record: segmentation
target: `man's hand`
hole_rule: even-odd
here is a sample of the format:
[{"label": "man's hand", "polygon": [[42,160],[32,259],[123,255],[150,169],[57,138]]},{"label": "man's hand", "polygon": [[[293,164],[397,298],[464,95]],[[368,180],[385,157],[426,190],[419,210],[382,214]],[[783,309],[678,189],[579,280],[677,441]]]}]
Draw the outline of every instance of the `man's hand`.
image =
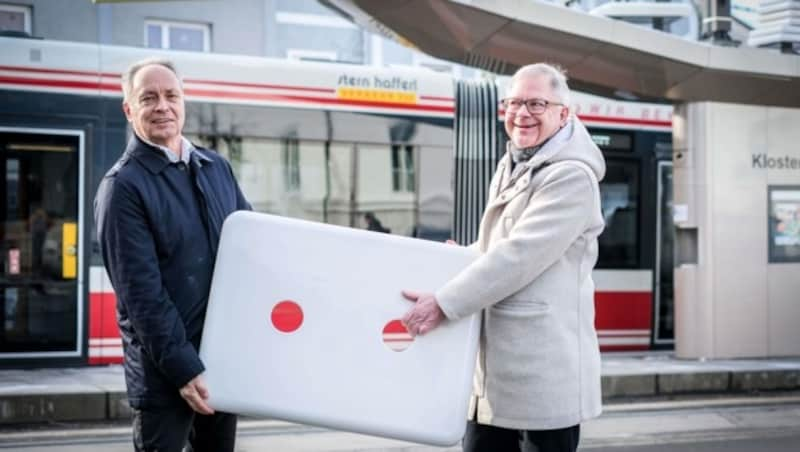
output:
[{"label": "man's hand", "polygon": [[416,302],[412,309],[405,314],[401,320],[411,336],[423,335],[429,332],[441,324],[446,317],[439,306],[434,294],[430,293],[419,293],[405,290],[401,293],[406,299]]},{"label": "man's hand", "polygon": [[214,411],[206,402],[209,396],[208,390],[202,377],[202,375],[198,375],[179,390],[181,396],[189,405],[194,411],[200,414],[209,415],[214,414]]}]

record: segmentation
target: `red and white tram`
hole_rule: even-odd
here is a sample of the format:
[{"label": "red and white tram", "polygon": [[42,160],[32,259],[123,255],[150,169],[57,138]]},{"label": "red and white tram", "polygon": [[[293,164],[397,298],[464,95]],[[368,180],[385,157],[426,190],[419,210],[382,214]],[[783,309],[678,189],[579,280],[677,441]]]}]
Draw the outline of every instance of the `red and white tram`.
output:
[{"label": "red and white tram", "polygon": [[[454,222],[453,153],[456,92],[451,76],[417,68],[391,68],[291,61],[242,56],[159,51],[158,55],[174,60],[183,76],[187,102],[185,134],[191,139],[216,149],[230,160],[243,189],[256,210],[355,227],[364,227],[364,213],[371,212],[393,233],[439,240],[451,237]],[[121,109],[120,75],[131,62],[157,53],[147,49],[0,37],[0,174],[4,175],[0,238],[3,256],[0,363],[57,359],[67,362],[97,364],[121,362],[122,350],[115,317],[115,297],[97,250],[91,205],[99,180],[123,150],[130,132]],[[595,275],[598,331],[603,350],[631,350],[670,346],[672,338],[671,192],[671,106],[614,101],[575,92],[574,108],[606,155],[609,172],[601,186],[607,227],[600,239],[600,257]]]}]

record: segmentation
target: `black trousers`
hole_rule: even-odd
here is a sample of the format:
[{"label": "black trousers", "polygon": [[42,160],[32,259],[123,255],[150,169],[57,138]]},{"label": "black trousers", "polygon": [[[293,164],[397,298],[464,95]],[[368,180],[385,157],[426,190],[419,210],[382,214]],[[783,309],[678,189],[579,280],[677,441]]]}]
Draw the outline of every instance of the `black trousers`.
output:
[{"label": "black trousers", "polygon": [[181,452],[188,443],[190,447],[186,447],[186,452],[233,452],[235,443],[237,418],[234,414],[219,412],[209,416],[197,414],[185,403],[181,402],[169,407],[162,407],[142,410],[134,409],[133,422],[133,435],[134,451],[139,452]]},{"label": "black trousers", "polygon": [[463,442],[463,452],[575,452],[578,446],[580,431],[580,425],[554,430],[516,430],[480,424],[469,420]]}]

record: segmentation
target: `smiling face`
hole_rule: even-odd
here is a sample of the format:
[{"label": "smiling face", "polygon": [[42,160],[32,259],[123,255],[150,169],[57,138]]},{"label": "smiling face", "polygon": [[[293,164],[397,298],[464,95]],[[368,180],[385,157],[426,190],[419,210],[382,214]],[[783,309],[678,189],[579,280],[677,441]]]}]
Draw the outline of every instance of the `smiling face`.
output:
[{"label": "smiling face", "polygon": [[183,93],[180,82],[177,77],[169,68],[156,64],[151,64],[140,69],[132,79],[131,90],[128,97],[123,103],[123,109],[129,122],[138,136],[152,143],[164,146],[179,153],[181,148],[180,139],[185,117]]},{"label": "smiling face", "polygon": [[535,99],[541,99],[550,102],[545,111],[539,114],[531,114],[525,106],[513,112],[505,111],[505,128],[515,147],[521,149],[539,145],[552,136],[566,123],[569,113],[568,106],[554,105],[553,102],[562,102],[555,95],[552,86],[550,76],[542,73],[524,74],[516,79],[506,97],[526,100]]}]

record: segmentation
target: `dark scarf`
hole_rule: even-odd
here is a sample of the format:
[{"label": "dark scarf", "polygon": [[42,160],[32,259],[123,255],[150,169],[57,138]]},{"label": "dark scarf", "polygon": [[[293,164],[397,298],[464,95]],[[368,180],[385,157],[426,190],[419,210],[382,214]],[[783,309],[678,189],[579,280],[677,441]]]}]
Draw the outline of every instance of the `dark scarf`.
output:
[{"label": "dark scarf", "polygon": [[508,143],[508,149],[511,159],[511,180],[513,180],[522,167],[520,164],[528,161],[543,147],[548,143],[550,139],[558,133],[558,130],[553,135],[541,143],[537,145],[521,149],[516,148],[511,140]]},{"label": "dark scarf", "polygon": [[517,164],[526,162],[535,155],[538,150],[542,148],[549,139],[544,142],[538,145],[521,149],[516,148],[510,141],[509,148],[510,155],[514,166]]}]

